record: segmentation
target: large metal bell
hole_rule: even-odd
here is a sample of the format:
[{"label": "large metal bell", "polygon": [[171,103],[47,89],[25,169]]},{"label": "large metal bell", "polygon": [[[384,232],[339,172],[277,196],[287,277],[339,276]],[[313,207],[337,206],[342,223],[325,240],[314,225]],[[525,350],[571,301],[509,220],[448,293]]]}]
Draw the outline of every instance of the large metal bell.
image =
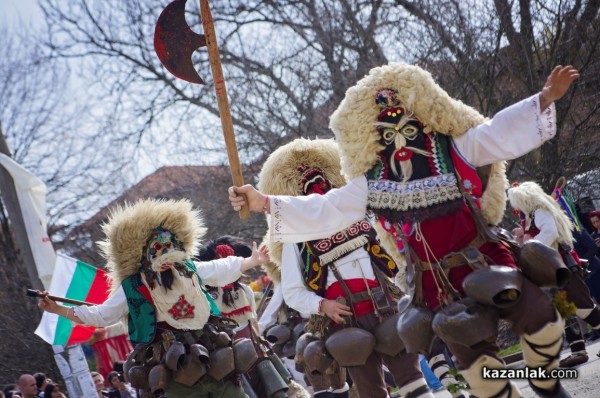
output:
[{"label": "large metal bell", "polygon": [[430,310],[426,308],[416,307],[410,304],[398,318],[397,329],[398,333],[403,342],[407,353],[420,353],[426,355],[428,354],[430,345],[434,335],[431,325],[433,316]]},{"label": "large metal bell", "polygon": [[185,347],[182,342],[177,341],[172,344],[167,351],[165,358],[165,363],[170,370],[175,371],[179,370],[182,367],[186,353]]},{"label": "large metal bell", "polygon": [[432,323],[433,330],[440,338],[446,342],[455,343],[470,347],[482,341],[494,339],[497,334],[498,322],[499,317],[497,309],[479,304],[471,298],[465,298],[452,303],[438,312],[435,316]]},{"label": "large metal bell", "polygon": [[235,370],[234,356],[232,347],[223,347],[214,351],[211,356],[210,361],[210,368],[208,372],[209,375],[216,380],[219,381],[223,379]]},{"label": "large metal bell", "polygon": [[563,288],[569,280],[571,276],[571,271],[565,266],[562,258],[558,252],[552,248],[536,240],[530,240],[522,245],[518,253],[519,265],[524,274],[533,282],[540,287],[554,287]]},{"label": "large metal bell", "polygon": [[391,356],[395,356],[405,349],[404,344],[398,332],[397,327],[398,321],[400,317],[400,313],[396,313],[379,324],[373,331],[376,341],[374,348],[375,351]]},{"label": "large metal bell", "polygon": [[489,267],[477,270],[467,275],[463,282],[463,288],[467,296],[471,297],[481,304],[503,308],[507,308],[513,306],[520,300],[523,280],[523,276],[521,272],[514,268],[505,266],[491,265]]},{"label": "large metal bell", "polygon": [[[376,341],[375,336],[371,333],[363,329],[354,327],[349,327],[337,331],[327,338],[325,345],[327,350],[338,363],[341,367],[356,366],[360,366],[365,364],[367,359],[373,351]],[[305,360],[308,366],[307,352],[310,346],[310,343],[305,352]]]}]

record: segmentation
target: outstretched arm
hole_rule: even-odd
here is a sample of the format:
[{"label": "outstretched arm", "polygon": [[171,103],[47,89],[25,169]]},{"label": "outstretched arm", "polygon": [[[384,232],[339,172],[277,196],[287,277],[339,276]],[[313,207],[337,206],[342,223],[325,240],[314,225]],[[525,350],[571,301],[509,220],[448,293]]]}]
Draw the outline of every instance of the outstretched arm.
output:
[{"label": "outstretched arm", "polygon": [[74,315],[74,307],[70,307],[58,304],[47,296],[47,292],[43,292],[46,294],[45,297],[41,298],[38,303],[38,307],[47,312],[56,314],[79,324],[85,323],[78,317]]},{"label": "outstretched arm", "polygon": [[39,300],[38,306],[45,311],[59,315],[79,324],[84,324],[92,326],[103,327],[112,325],[120,321],[129,311],[124,292],[121,286],[102,304],[87,306],[69,307],[58,304],[47,296]]}]

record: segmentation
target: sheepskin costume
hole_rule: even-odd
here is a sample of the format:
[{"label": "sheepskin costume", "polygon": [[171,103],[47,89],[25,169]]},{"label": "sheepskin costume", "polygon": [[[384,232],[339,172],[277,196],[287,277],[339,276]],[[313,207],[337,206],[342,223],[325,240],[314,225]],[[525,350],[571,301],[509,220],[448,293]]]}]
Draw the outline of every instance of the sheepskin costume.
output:
[{"label": "sheepskin costume", "polygon": [[568,216],[564,213],[559,204],[551,196],[546,194],[542,188],[536,182],[524,182],[508,189],[508,196],[511,206],[515,209],[524,213],[526,218],[527,228],[531,224],[533,213],[537,210],[543,210],[551,214],[556,225],[559,237],[556,243],[564,244],[572,248],[573,242],[573,237],[571,231],[573,226]]},{"label": "sheepskin costume", "polygon": [[[417,66],[400,63],[391,63],[384,66],[374,68],[353,87],[349,88],[344,99],[331,117],[330,126],[335,135],[341,154],[342,173],[349,179],[364,175],[371,170],[379,160],[379,153],[386,148],[381,142],[382,136],[378,130],[377,121],[382,110],[375,98],[385,89],[393,94],[395,104],[403,108],[408,116],[416,118],[422,124],[424,133],[434,132],[451,137],[457,137],[463,134],[469,129],[483,123],[486,119],[474,109],[450,97],[433,79],[430,73]],[[484,217],[491,224],[498,224],[501,220],[506,207],[506,191],[508,183],[505,173],[505,161],[476,169],[484,189],[480,202]],[[388,252],[397,254],[395,239],[383,229],[379,223],[374,224],[384,247]]]},{"label": "sheepskin costume", "polygon": [[107,261],[107,266],[111,283],[111,291],[116,290],[124,279],[141,271],[140,259],[146,254],[142,252],[151,234],[157,227],[161,227],[171,232],[182,245],[187,258],[192,258],[198,250],[202,238],[206,232],[199,210],[194,210],[192,203],[188,200],[145,199],[134,203],[127,203],[114,209],[111,213],[107,222],[102,225],[102,230],[106,236],[105,240],[97,242],[101,254]]}]

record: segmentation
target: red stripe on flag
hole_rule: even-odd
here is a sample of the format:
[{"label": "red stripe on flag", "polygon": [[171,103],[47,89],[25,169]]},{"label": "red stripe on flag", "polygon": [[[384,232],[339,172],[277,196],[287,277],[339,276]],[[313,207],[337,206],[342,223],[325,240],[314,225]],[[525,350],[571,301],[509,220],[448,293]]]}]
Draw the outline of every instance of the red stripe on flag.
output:
[{"label": "red stripe on flag", "polygon": [[96,304],[102,304],[106,300],[108,296],[109,286],[107,274],[106,272],[100,269],[96,269],[96,275],[90,287],[87,295],[85,301]]},{"label": "red stripe on flag", "polygon": [[66,344],[64,345],[78,344],[83,342],[87,342],[92,336],[96,328],[92,326],[88,326],[76,325],[73,329]]}]

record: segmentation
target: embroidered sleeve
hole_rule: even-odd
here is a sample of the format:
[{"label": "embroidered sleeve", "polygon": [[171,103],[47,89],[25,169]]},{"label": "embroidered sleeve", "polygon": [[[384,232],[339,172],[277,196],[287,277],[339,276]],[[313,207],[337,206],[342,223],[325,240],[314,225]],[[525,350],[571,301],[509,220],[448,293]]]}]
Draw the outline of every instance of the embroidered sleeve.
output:
[{"label": "embroidered sleeve", "polygon": [[100,327],[104,327],[112,325],[118,322],[128,314],[128,308],[124,291],[122,287],[118,287],[120,288],[101,305],[75,307],[74,314],[82,320],[87,325]]},{"label": "embroidered sleeve", "polygon": [[540,146],[556,134],[555,109],[554,104],[550,105],[544,112],[540,112],[539,95],[535,95],[499,111],[493,118],[478,126],[470,129],[464,134],[454,139],[454,144],[460,155],[464,157],[466,161],[477,167],[486,165],[501,161],[514,159],[524,155]]},{"label": "embroidered sleeve", "polygon": [[275,242],[288,242],[292,243],[308,241],[330,236],[365,218],[367,198],[367,181],[363,175],[352,180],[339,189],[332,189],[324,195],[315,194],[301,197],[281,196],[271,197],[271,236]]}]

